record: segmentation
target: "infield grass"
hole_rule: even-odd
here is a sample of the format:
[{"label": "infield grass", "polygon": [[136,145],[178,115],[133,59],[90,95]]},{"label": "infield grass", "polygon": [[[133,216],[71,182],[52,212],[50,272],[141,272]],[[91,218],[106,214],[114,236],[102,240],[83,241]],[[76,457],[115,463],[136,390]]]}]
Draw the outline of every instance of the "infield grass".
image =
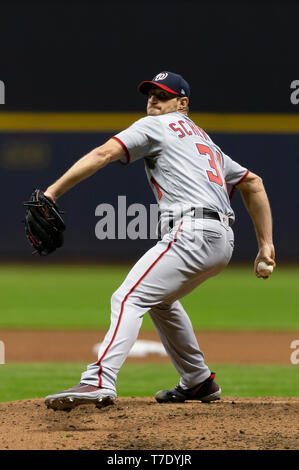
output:
[{"label": "infield grass", "polygon": [[[119,287],[131,266],[39,266],[9,266],[1,265],[0,270],[1,296],[0,328],[87,329],[106,329],[110,322],[110,299],[113,292]],[[252,273],[252,266],[242,268],[229,267],[219,275],[203,284],[182,300],[184,306],[190,317],[195,329],[242,330],[299,330],[298,299],[299,267],[286,267],[278,268],[269,280],[257,279]],[[153,329],[149,316],[145,315],[143,325],[145,329]]]},{"label": "infield grass", "polygon": [[[31,363],[21,364],[0,365],[0,402],[5,402],[17,400],[42,397],[68,388],[79,383],[81,374],[86,368],[86,364],[77,364]],[[216,380],[222,387],[222,396],[252,397],[259,396],[298,396],[299,390],[299,366],[253,365],[243,366],[221,364],[221,365],[214,364],[209,367],[216,372]],[[179,377],[172,365],[164,364],[148,364],[124,364],[118,376],[117,388],[119,396],[154,396],[158,390],[175,386],[178,382]]]}]

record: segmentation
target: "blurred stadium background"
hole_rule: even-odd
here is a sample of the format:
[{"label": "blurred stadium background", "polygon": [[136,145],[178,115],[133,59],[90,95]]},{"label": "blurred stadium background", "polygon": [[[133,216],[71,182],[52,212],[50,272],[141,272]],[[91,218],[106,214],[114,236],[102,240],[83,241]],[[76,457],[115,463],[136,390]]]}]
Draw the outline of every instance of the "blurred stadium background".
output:
[{"label": "blurred stadium background", "polygon": [[[21,224],[23,213],[22,203],[36,186],[44,188],[61,174],[77,159],[144,114],[145,98],[135,90],[142,79],[151,79],[158,71],[167,70],[181,73],[191,85],[191,115],[232,158],[262,176],[271,201],[274,221],[274,231],[278,261],[298,262],[299,249],[298,236],[299,230],[297,184],[299,137],[299,106],[291,103],[291,82],[299,78],[298,53],[296,31],[299,5],[294,2],[245,2],[229,1],[193,2],[188,0],[184,2],[153,2],[149,5],[134,1],[94,2],[4,2],[1,6],[2,25],[0,35],[2,48],[0,78],[5,84],[5,105],[0,105],[0,151],[2,218],[0,237],[0,258],[7,260],[33,261]],[[137,259],[153,242],[149,240],[98,240],[94,233],[96,222],[95,209],[102,201],[116,205],[118,195],[126,195],[128,205],[135,202],[149,205],[154,199],[143,172],[143,161],[129,167],[113,164],[61,198],[60,205],[66,212],[67,231],[65,247],[46,260],[75,259],[115,261]],[[255,236],[248,216],[237,193],[232,200],[237,218],[235,225],[236,245],[233,261],[252,260],[256,250]]]},{"label": "blurred stadium background", "polygon": [[[299,79],[298,50],[298,28],[299,4],[294,2],[183,1],[145,2],[115,0],[111,2],[2,2],[0,35],[1,53],[0,79],[5,83],[5,104],[0,106],[1,229],[0,234],[0,251],[2,286],[6,293],[1,313],[0,328],[34,326],[34,320],[27,322],[25,313],[30,311],[39,328],[43,323],[37,314],[42,305],[51,301],[42,295],[32,308],[23,308],[30,297],[30,284],[35,282],[30,269],[25,283],[24,266],[68,263],[133,263],[155,242],[148,240],[98,240],[94,234],[98,218],[94,212],[99,203],[109,203],[116,207],[119,194],[127,196],[127,206],[133,203],[154,204],[154,199],[145,177],[142,160],[125,168],[115,162],[59,199],[59,205],[66,213],[65,246],[47,258],[33,257],[21,222],[24,217],[23,203],[36,187],[45,188],[80,157],[144,115],[146,98],[137,92],[138,83],[164,70],[181,73],[191,86],[191,116],[228,155],[262,177],[270,199],[274,222],[274,236],[278,264],[295,264],[295,269],[282,273],[284,283],[276,282],[276,293],[283,303],[272,317],[273,297],[269,288],[264,303],[268,308],[265,322],[261,318],[262,312],[256,312],[255,328],[299,329],[295,319],[296,305],[294,280],[298,279],[299,241],[298,195],[299,103],[291,102],[292,82]],[[248,275],[252,276],[251,266],[257,250],[254,229],[237,191],[231,204],[236,213],[235,233],[236,243],[232,264],[247,263]],[[6,271],[5,265],[10,262],[23,264],[18,272]],[[10,298],[15,306],[14,292],[21,293],[17,307],[9,310]],[[57,329],[62,323],[63,309],[59,301]],[[288,304],[288,287],[292,285],[292,305]],[[250,280],[248,296],[254,298],[254,287]],[[94,322],[86,317],[86,327],[95,327]],[[247,313],[246,328],[250,328],[250,308]],[[230,310],[232,291],[225,299]],[[207,321],[203,327],[213,329],[216,325]],[[223,316],[220,328],[226,328]],[[245,302],[240,293],[239,305]]]}]

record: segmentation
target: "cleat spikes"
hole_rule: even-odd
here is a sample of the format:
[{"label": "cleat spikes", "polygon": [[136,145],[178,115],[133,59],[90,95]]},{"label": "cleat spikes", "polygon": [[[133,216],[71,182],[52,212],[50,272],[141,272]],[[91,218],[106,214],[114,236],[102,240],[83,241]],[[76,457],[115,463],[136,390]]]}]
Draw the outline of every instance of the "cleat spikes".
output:
[{"label": "cleat spikes", "polygon": [[56,409],[60,411],[68,412],[80,405],[85,405],[94,404],[96,407],[101,408],[113,404],[115,397],[107,395],[102,395],[102,391],[98,387],[90,386],[84,384],[80,384],[70,389],[69,389],[59,393],[47,396],[45,400],[45,403],[48,408]]}]

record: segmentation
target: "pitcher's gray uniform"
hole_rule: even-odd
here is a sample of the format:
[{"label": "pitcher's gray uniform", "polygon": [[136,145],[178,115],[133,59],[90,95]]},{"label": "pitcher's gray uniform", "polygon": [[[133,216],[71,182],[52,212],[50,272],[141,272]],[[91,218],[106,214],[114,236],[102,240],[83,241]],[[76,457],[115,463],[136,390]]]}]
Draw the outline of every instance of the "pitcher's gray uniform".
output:
[{"label": "pitcher's gray uniform", "polygon": [[[162,342],[181,378],[180,385],[184,388],[190,388],[206,380],[212,374],[204,361],[204,357],[198,345],[190,320],[178,299],[184,296],[204,281],[220,272],[229,262],[233,249],[233,233],[231,227],[234,217],[229,198],[237,184],[247,175],[248,170],[223,153],[202,130],[185,115],[178,112],[173,112],[161,115],[144,117],[114,137],[126,151],[126,164],[144,157],[147,176],[161,210],[162,238],[134,266],[123,283],[113,295],[111,301],[111,325],[99,352],[98,361],[88,366],[81,378],[81,383],[96,386],[108,391],[110,396],[116,396],[115,384],[118,372],[137,338],[144,313],[149,313]],[[203,208],[218,214],[220,220],[200,217]],[[194,242],[194,227],[200,235]],[[204,314],[198,305],[198,314]]]}]

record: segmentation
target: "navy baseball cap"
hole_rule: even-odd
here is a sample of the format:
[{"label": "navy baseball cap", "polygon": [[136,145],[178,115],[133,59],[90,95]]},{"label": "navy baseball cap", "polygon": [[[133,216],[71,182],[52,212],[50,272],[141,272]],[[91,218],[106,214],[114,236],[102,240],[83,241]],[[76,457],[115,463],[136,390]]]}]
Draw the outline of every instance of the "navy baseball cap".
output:
[{"label": "navy baseball cap", "polygon": [[189,84],[185,81],[181,75],[170,72],[165,71],[158,74],[150,81],[143,81],[139,84],[138,89],[142,94],[148,95],[149,90],[154,86],[158,87],[181,97],[190,97],[190,88]]}]

